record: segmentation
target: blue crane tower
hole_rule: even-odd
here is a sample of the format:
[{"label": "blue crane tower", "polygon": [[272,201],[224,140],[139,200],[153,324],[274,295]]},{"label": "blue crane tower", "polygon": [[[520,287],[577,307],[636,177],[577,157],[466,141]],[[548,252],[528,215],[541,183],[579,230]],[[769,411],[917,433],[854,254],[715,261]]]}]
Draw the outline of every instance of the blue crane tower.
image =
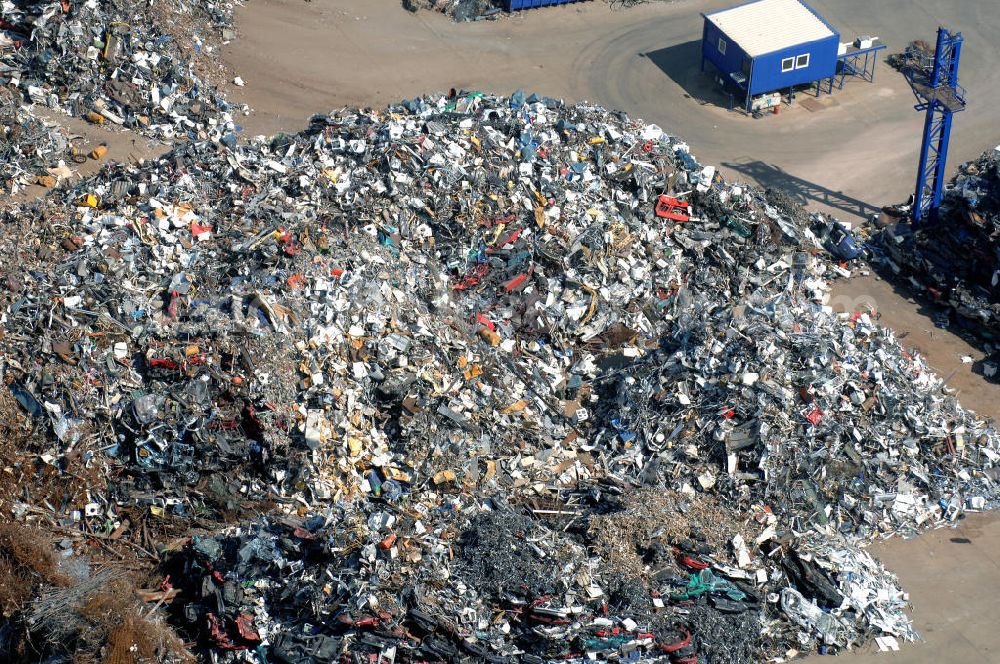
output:
[{"label": "blue crane tower", "polygon": [[919,103],[914,107],[919,111],[927,111],[912,211],[913,226],[935,223],[941,201],[946,174],[946,166],[953,114],[966,109],[966,91],[958,85],[959,64],[963,39],[961,33],[953,33],[943,27],[939,27],[936,48],[932,66],[908,67],[905,72]]}]

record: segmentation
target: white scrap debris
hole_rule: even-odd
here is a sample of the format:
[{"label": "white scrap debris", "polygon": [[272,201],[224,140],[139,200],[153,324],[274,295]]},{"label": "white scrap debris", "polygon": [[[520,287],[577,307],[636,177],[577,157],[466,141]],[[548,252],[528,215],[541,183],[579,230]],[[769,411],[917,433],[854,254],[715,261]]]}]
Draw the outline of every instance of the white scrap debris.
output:
[{"label": "white scrap debris", "polygon": [[881,652],[895,651],[899,651],[899,645],[897,639],[891,636],[877,636],[875,640]]}]

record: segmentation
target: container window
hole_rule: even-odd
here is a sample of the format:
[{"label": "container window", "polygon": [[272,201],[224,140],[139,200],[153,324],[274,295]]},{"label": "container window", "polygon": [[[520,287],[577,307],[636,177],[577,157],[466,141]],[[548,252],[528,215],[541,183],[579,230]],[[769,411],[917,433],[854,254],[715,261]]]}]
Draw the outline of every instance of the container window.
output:
[{"label": "container window", "polygon": [[781,65],[781,70],[784,74],[784,72],[788,72],[793,70],[795,66],[795,58],[790,57],[782,60]]},{"label": "container window", "polygon": [[718,44],[718,51],[725,56],[727,48],[727,42],[723,39],[719,37]]},{"label": "container window", "polygon": [[807,68],[809,66],[810,58],[810,54],[799,55],[796,59],[795,69]]}]

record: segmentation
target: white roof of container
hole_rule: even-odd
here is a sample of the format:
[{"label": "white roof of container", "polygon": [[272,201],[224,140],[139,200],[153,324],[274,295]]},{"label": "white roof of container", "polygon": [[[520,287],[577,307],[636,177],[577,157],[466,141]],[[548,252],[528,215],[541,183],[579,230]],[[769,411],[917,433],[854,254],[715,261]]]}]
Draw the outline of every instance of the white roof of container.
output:
[{"label": "white roof of container", "polygon": [[707,15],[707,19],[713,23],[751,57],[757,56],[829,37],[834,34],[830,27],[799,0],[759,0]]}]

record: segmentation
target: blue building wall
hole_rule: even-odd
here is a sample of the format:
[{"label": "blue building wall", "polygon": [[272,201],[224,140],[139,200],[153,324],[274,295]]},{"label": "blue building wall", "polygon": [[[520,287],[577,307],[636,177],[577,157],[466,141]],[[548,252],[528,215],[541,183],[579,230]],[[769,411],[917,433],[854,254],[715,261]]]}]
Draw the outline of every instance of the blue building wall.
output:
[{"label": "blue building wall", "polygon": [[[711,62],[728,80],[729,73],[742,71],[744,67],[744,62],[749,59],[742,49],[711,22],[706,19],[703,32],[702,56],[704,60]],[[719,49],[719,39],[726,41],[726,54],[721,53]]]},{"label": "blue building wall", "polygon": [[[829,27],[833,34],[829,37],[750,58],[745,53],[738,45],[705,16],[702,49],[703,66],[705,61],[711,62],[730,83],[729,74],[742,71],[748,75],[749,82],[747,93],[753,96],[770,92],[787,90],[791,87],[831,77],[836,73],[840,34],[812,8],[803,3],[808,9]],[[809,65],[782,72],[782,61],[789,57],[795,58],[809,54]],[[720,52],[718,45],[720,38],[726,41],[726,53]]]},{"label": "blue building wall", "polygon": [[[786,90],[790,87],[830,77],[836,73],[837,58],[840,36],[836,33],[828,38],[790,47],[782,50],[758,56],[753,59],[753,75],[750,87],[750,95],[756,95],[779,90]],[[795,68],[787,72],[782,72],[782,61],[788,58],[797,58],[805,54],[809,54],[809,66],[800,68]]]}]

